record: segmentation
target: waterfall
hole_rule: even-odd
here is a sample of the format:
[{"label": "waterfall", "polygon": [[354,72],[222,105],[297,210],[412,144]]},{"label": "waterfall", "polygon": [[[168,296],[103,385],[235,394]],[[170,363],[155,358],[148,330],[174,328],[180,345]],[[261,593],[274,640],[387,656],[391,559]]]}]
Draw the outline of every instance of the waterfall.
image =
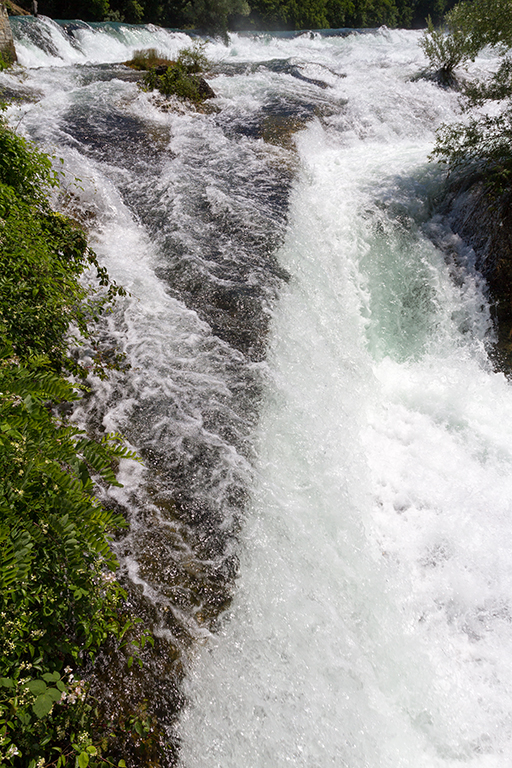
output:
[{"label": "waterfall", "polygon": [[[122,65],[138,48],[152,47],[171,57],[190,41],[186,34],[147,26],[51,21],[42,17],[13,20],[20,70],[0,74],[1,88],[19,98],[8,107],[9,122],[62,160],[63,188],[55,204],[84,223],[100,260],[130,294],[104,323],[104,345],[123,352],[130,367],[105,382],[93,381],[93,394],[74,414],[89,429],[121,431],[145,461],[121,464],[122,483],[110,498],[125,509],[131,528],[115,545],[132,602],[154,631],[158,647],[141,684],[178,745],[181,768],[455,768],[503,768],[512,758],[512,559],[510,555],[512,480],[512,396],[508,380],[488,358],[494,334],[484,280],[473,270],[474,254],[433,210],[443,183],[443,170],[427,161],[439,125],[459,118],[457,95],[415,77],[425,64],[416,32],[384,29],[354,35],[232,35],[228,46],[209,40],[204,49],[213,66],[209,81],[218,97],[201,112],[138,90],[135,75]],[[488,52],[470,66],[476,75],[493,68]]]}]

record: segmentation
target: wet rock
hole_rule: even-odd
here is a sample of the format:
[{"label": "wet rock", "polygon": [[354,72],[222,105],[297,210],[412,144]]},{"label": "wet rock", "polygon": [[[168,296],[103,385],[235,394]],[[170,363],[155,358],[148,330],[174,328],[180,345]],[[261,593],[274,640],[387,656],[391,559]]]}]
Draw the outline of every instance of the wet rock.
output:
[{"label": "wet rock", "polygon": [[435,71],[429,70],[425,70],[421,72],[413,78],[413,81],[422,79],[430,81],[435,83],[442,88],[459,91],[461,88],[461,81],[457,78],[452,70],[445,67],[443,67]]},{"label": "wet rock", "polygon": [[207,99],[214,98],[217,96],[213,90],[203,77],[198,76],[197,78],[198,86],[198,90],[199,94],[202,99]]},{"label": "wet rock", "polygon": [[476,256],[475,267],[487,280],[498,337],[497,348],[497,356],[500,367],[512,372],[512,192],[506,191],[500,194],[493,193],[482,179],[462,179],[452,184],[440,210],[452,228],[474,251]]},{"label": "wet rock", "polygon": [[9,63],[15,62],[17,58],[11,29],[6,9],[3,3],[0,2],[0,52],[5,61]]}]

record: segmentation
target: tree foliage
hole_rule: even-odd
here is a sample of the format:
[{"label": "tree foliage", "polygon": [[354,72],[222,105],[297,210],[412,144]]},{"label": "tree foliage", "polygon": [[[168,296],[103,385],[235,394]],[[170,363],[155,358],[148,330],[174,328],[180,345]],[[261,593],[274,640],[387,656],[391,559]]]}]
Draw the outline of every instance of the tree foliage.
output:
[{"label": "tree foliage", "polygon": [[512,46],[512,8],[510,0],[466,0],[457,4],[445,15],[443,26],[437,30],[429,19],[428,28],[420,43],[429,60],[431,68],[451,73],[455,68],[475,59],[476,55],[488,44],[504,51]]},{"label": "tree foliage", "polygon": [[[80,18],[86,21],[110,20],[131,23],[154,23],[173,28],[191,28],[223,37],[229,29],[243,30],[287,30],[353,27],[377,27],[384,24],[390,27],[423,27],[429,14],[436,23],[441,19],[443,13],[453,4],[453,0],[248,0],[162,0],[39,0],[39,11],[54,18]],[[30,0],[20,0],[25,3],[30,11]]]},{"label": "tree foliage", "polygon": [[475,107],[483,107],[491,101],[497,102],[497,107],[492,114],[474,115],[464,122],[441,128],[433,155],[448,164],[449,168],[460,173],[478,174],[498,194],[508,189],[512,171],[512,61],[508,55],[512,45],[512,6],[509,0],[465,0],[446,13],[444,29],[436,30],[431,23],[422,41],[423,48],[429,59],[431,68],[452,77],[454,70],[471,60],[486,46],[492,46],[501,56],[500,64],[496,72],[484,80],[462,84],[462,104],[467,113]]}]

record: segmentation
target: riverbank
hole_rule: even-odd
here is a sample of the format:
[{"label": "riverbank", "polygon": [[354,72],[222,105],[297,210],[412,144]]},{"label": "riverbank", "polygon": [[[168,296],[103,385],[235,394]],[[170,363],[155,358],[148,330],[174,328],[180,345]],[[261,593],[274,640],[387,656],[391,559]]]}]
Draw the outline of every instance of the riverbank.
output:
[{"label": "riverbank", "polygon": [[[116,740],[127,735],[147,747],[150,729],[135,712],[118,711],[107,721],[98,715],[100,704],[90,694],[90,680],[96,658],[108,643],[129,666],[147,640],[126,608],[126,594],[116,579],[117,560],[110,547],[114,533],[126,525],[123,516],[99,504],[98,488],[118,485],[115,468],[121,460],[135,457],[117,436],[104,435],[97,441],[75,426],[67,415],[86,390],[85,380],[90,370],[107,377],[109,366],[101,356],[96,323],[125,291],[112,282],[88,246],[85,234],[74,221],[53,211],[47,200],[59,181],[49,158],[0,122],[0,436],[0,761],[3,766],[84,766],[124,765],[122,755],[112,763]],[[87,364],[75,351],[84,342],[91,350]],[[82,279],[89,272],[88,288]]]}]

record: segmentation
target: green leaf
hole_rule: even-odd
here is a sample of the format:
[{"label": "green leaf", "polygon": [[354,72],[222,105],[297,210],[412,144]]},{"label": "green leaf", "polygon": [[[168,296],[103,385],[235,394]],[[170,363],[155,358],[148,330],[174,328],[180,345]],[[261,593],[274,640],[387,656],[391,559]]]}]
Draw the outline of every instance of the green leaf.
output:
[{"label": "green leaf", "polygon": [[37,717],[40,719],[44,718],[50,711],[54,703],[55,703],[51,696],[50,696],[45,693],[37,697],[32,707],[33,710]]},{"label": "green leaf", "polygon": [[59,672],[56,671],[52,673],[46,673],[42,675],[43,680],[47,682],[55,682],[59,680],[60,680],[61,676],[60,676]]},{"label": "green leaf", "polygon": [[78,756],[76,761],[78,766],[78,768],[87,768],[90,758],[88,753],[86,752],[81,752]]},{"label": "green leaf", "polygon": [[47,688],[46,684],[41,680],[30,680],[26,685],[26,686],[30,692],[37,695],[46,693]]},{"label": "green leaf", "polygon": [[54,702],[58,702],[60,701],[62,696],[62,692],[56,688],[48,688],[45,695],[49,696]]},{"label": "green leaf", "polygon": [[8,688],[13,688],[14,686],[14,681],[10,678],[0,678],[0,686]]}]

